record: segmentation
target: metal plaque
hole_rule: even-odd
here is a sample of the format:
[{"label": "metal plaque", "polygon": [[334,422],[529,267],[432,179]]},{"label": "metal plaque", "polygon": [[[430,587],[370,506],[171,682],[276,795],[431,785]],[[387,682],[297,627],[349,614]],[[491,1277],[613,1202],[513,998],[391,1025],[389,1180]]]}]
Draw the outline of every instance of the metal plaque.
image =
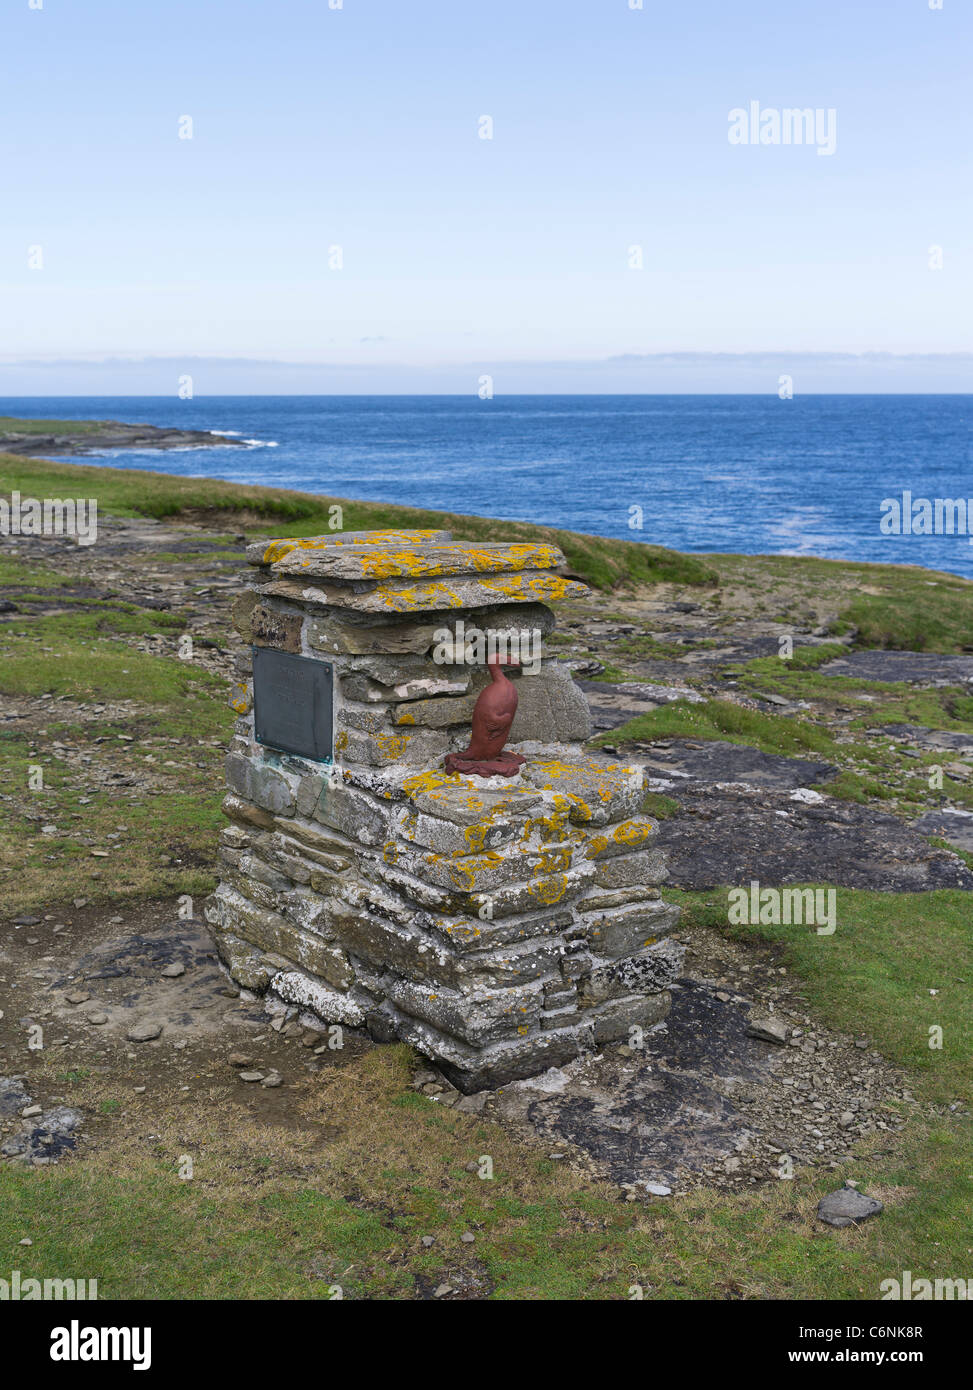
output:
[{"label": "metal plaque", "polygon": [[253,647],[253,678],[255,733],[257,741],[278,750],[321,761],[331,760],[333,753],[333,667],[330,663],[261,647]]}]

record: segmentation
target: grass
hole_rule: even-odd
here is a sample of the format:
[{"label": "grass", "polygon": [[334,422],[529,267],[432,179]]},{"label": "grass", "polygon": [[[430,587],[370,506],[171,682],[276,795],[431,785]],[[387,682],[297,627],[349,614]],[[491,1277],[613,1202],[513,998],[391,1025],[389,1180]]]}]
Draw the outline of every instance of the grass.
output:
[{"label": "grass", "polygon": [[973,629],[973,582],[953,574],[912,566],[829,560],[807,556],[750,556],[711,554],[700,557],[719,572],[720,586],[711,599],[724,612],[736,607],[795,628],[823,627],[836,636],[853,634],[855,647],[881,647],[939,652],[969,651]]},{"label": "grass", "polygon": [[886,581],[882,594],[861,594],[848,605],[841,617],[858,629],[856,644],[860,646],[931,652],[973,651],[973,585],[963,579],[942,577],[932,580],[920,573],[897,576],[894,582]]},{"label": "grass", "polygon": [[[0,731],[0,781],[5,791],[4,834],[0,843],[0,892],[5,910],[21,911],[82,895],[92,901],[186,893],[202,896],[215,886],[212,868],[222,818],[217,784],[223,745],[194,743],[192,761],[185,759],[185,740],[158,733],[166,725],[143,716],[138,723],[141,732],[135,744],[122,743],[101,722],[77,727],[50,724],[45,735],[34,747],[23,737]],[[157,777],[150,796],[145,789],[147,748],[153,757],[175,753],[180,760],[176,771],[164,769],[163,786],[178,782],[178,790],[160,790]],[[92,779],[81,760],[99,752],[118,780],[106,785]],[[54,738],[71,742],[72,759],[52,748]],[[42,786],[32,786],[32,772],[42,771]],[[55,827],[51,833],[37,833],[41,825]],[[107,740],[107,749],[95,745],[96,738]],[[92,854],[95,849],[107,852],[107,857]]]},{"label": "grass", "polygon": [[960,686],[919,689],[905,682],[867,680],[845,675],[822,673],[819,668],[834,659],[847,656],[847,649],[839,644],[826,644],[816,647],[795,648],[792,658],[767,657],[754,659],[741,665],[723,668],[723,675],[733,677],[739,690],[759,698],[763,694],[779,695],[794,702],[813,702],[830,710],[859,703],[863,711],[853,720],[852,728],[865,729],[891,723],[912,723],[935,729],[967,729],[973,726],[973,698]]},{"label": "grass", "polygon": [[117,639],[157,636],[169,639],[173,647],[183,628],[178,615],[136,609],[130,605],[101,603],[92,612],[68,613],[32,619],[27,629],[4,631],[4,659],[0,672],[0,693],[12,696],[52,695],[87,701],[134,700],[165,709],[167,725],[175,732],[205,734],[225,731],[226,720],[215,715],[212,697],[226,688],[221,679],[175,656],[152,656]]},{"label": "grass", "polygon": [[[140,609],[128,602],[88,599],[84,610],[21,618],[3,628],[3,660],[0,664],[0,695],[40,704],[34,728],[17,733],[0,728],[0,784],[4,793],[0,867],[3,903],[9,910],[23,910],[82,895],[92,901],[182,893],[201,897],[215,886],[212,868],[221,818],[221,763],[235,716],[226,704],[226,681],[174,653],[183,625],[178,614]],[[78,704],[110,707],[79,720],[72,713]],[[138,644],[156,639],[157,652],[141,650]],[[51,833],[38,833],[40,825],[53,826]]]},{"label": "grass", "polygon": [[707,585],[716,583],[716,572],[696,558],[652,545],[588,535],[516,521],[506,521],[383,504],[332,498],[288,490],[236,484],[216,479],[183,478],[156,472],[51,462],[0,454],[0,485],[5,490],[18,490],[25,496],[75,495],[97,498],[99,511],[122,515],[210,521],[224,529],[235,524],[266,531],[271,526],[295,537],[330,531],[331,507],[341,506],[343,530],[432,527],[451,530],[457,539],[479,540],[550,541],[562,547],[571,569],[596,588],[608,590],[622,584],[639,585],[664,581],[682,584]]},{"label": "grass", "polygon": [[0,416],[0,437],[11,435],[24,435],[28,436],[53,434],[62,435],[89,435],[103,430],[105,426],[114,422],[102,421],[39,420]]},{"label": "grass", "polygon": [[25,563],[21,560],[0,555],[0,586],[16,586],[21,589],[28,585],[38,588],[57,586],[60,582],[56,571],[45,565],[38,563]]},{"label": "grass", "polygon": [[836,742],[826,730],[803,720],[782,718],[761,713],[725,700],[713,699],[699,703],[676,701],[634,718],[623,725],[600,736],[595,741],[596,745],[678,738],[697,740],[721,740],[756,747],[765,752],[796,756],[817,755],[831,757],[836,755]]}]

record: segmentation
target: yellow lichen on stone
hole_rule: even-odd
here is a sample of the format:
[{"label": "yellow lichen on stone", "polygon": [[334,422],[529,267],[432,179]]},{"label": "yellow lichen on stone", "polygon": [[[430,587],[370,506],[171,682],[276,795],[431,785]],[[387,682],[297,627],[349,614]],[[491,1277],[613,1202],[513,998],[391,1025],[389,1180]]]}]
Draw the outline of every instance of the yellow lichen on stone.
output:
[{"label": "yellow lichen on stone", "polygon": [[413,735],[396,735],[379,733],[374,736],[379,749],[383,755],[391,760],[397,759],[405,750]]},{"label": "yellow lichen on stone", "polygon": [[562,900],[567,891],[568,883],[566,874],[553,874],[540,878],[534,879],[528,883],[527,888],[528,893],[546,906],[551,906]]},{"label": "yellow lichen on stone", "polygon": [[398,587],[391,584],[378,584],[372,596],[383,607],[395,612],[407,612],[467,606],[472,601],[469,595],[455,590],[458,583],[474,583],[485,593],[482,602],[492,599],[503,602],[554,601],[566,596],[585,592],[583,586],[552,573],[538,572],[534,573],[513,573],[495,576],[480,575],[464,579],[460,577],[453,581],[442,580],[419,585]]},{"label": "yellow lichen on stone", "polygon": [[614,827],[610,833],[592,837],[588,844],[586,855],[587,859],[596,859],[612,846],[622,844],[633,847],[643,844],[654,832],[656,827],[647,821],[626,821]]},{"label": "yellow lichen on stone", "polygon": [[572,858],[572,850],[570,846],[553,849],[541,850],[539,866],[540,871],[547,874],[560,870],[565,870],[570,867]]},{"label": "yellow lichen on stone", "polygon": [[564,562],[563,553],[553,545],[527,543],[478,547],[458,543],[430,545],[426,548],[399,549],[363,555],[360,559],[362,577],[380,579],[403,576],[412,577],[470,574],[489,574],[499,572],[552,568]]},{"label": "yellow lichen on stone", "polygon": [[[456,886],[469,892],[475,891],[476,886],[476,876],[498,867],[502,862],[502,856],[493,850],[474,856],[462,856],[449,864],[449,875]],[[442,863],[443,856],[436,854],[426,855],[426,862],[433,864]]]},{"label": "yellow lichen on stone", "polygon": [[440,530],[429,528],[412,531],[384,530],[361,533],[356,536],[343,537],[338,535],[298,538],[282,538],[269,541],[263,555],[263,564],[275,563],[294,550],[322,551],[337,546],[387,546],[398,543],[433,542],[443,534]]},{"label": "yellow lichen on stone", "polygon": [[237,713],[241,715],[248,714],[252,706],[252,693],[248,684],[238,683],[232,689],[228,701],[229,706]]},{"label": "yellow lichen on stone", "polygon": [[475,854],[485,851],[486,838],[490,830],[489,819],[467,827],[464,832],[465,849],[460,853],[464,855]]},{"label": "yellow lichen on stone", "polygon": [[405,778],[402,784],[403,791],[408,795],[436,791],[440,788],[460,785],[461,779],[459,774],[448,774],[434,770],[427,770]]}]

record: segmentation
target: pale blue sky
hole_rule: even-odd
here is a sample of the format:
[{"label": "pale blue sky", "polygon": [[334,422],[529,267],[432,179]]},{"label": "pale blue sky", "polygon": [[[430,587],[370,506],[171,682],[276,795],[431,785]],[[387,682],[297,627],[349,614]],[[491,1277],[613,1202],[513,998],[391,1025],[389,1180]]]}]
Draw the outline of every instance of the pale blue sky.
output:
[{"label": "pale blue sky", "polygon": [[[350,371],[364,388],[466,389],[479,370],[563,390],[641,389],[627,369],[618,387],[605,358],[675,352],[955,352],[973,349],[973,188],[970,177],[973,18],[967,0],[813,0],[770,6],[762,0],[645,0],[641,11],[622,0],[350,0],[334,11],[323,0],[42,0],[7,0],[0,18],[2,143],[6,196],[0,226],[0,393],[122,390],[146,368],[116,364],[96,372],[69,363],[96,357],[166,359],[165,383],[181,359],[251,358],[328,366],[320,390]],[[730,145],[727,113],[754,100],[768,107],[835,108],[838,144],[831,158],[808,147]],[[308,389],[304,366],[274,373],[267,390]],[[260,369],[240,365],[240,390],[259,389]],[[931,389],[920,370],[891,389]],[[641,245],[644,270],[627,268],[629,246]],[[477,138],[480,116],[493,117],[494,139]],[[929,246],[943,247],[943,270],[929,270]],[[328,248],[341,245],[344,269],[328,269]],[[42,247],[43,269],[28,269],[28,247]],[[180,117],[193,118],[193,140],[178,139]],[[233,389],[233,368],[220,368],[219,389]]]}]

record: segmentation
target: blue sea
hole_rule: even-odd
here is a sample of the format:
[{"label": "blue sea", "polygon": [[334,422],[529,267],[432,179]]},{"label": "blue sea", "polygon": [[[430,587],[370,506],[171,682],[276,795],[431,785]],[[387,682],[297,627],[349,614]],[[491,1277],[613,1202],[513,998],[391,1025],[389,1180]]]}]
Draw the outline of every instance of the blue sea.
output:
[{"label": "blue sea", "polygon": [[882,535],[882,500],[968,498],[973,513],[973,395],[823,395],[781,400],[774,396],[499,396],[489,401],[457,396],[228,396],[181,401],[170,397],[4,398],[0,413],[33,418],[100,418],[217,431],[248,441],[248,448],[106,453],[112,467],[141,468],[535,522],[609,536],[662,544],[682,551],[791,554],[921,565],[973,577],[973,545],[967,535]]}]

